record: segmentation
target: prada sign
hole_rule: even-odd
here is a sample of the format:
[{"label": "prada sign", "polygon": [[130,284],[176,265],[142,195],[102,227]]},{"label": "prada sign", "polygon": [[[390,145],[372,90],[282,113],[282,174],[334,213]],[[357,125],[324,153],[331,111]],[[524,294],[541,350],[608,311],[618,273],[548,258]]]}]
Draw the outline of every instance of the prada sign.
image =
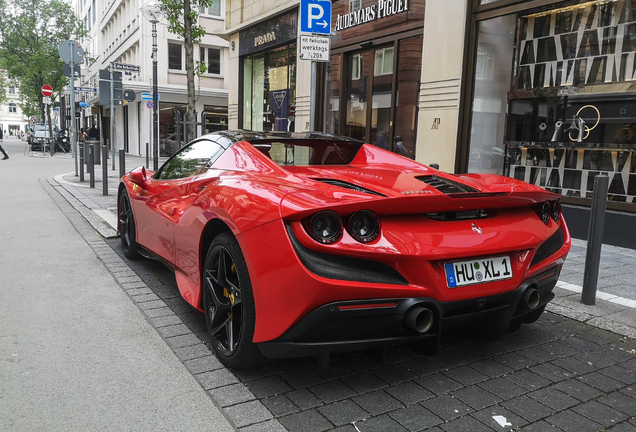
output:
[{"label": "prada sign", "polygon": [[295,42],[297,37],[297,31],[298,23],[296,10],[282,14],[263,22],[258,23],[240,32],[239,37],[239,55],[245,55],[257,52],[261,52],[287,44]]},{"label": "prada sign", "polygon": [[336,31],[340,31],[373,21],[402,13],[408,10],[408,0],[378,0],[377,5],[372,5],[359,10],[343,15],[338,15],[336,19]]}]

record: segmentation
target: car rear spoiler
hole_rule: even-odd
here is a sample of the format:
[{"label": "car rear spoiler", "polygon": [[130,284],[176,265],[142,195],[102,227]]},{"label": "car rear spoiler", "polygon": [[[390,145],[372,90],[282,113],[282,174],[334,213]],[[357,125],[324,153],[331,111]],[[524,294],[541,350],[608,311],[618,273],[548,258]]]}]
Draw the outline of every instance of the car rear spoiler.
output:
[{"label": "car rear spoiler", "polygon": [[530,191],[484,192],[453,194],[437,194],[425,193],[394,197],[383,197],[354,192],[344,191],[340,188],[333,187],[327,189],[322,193],[296,192],[286,195],[281,202],[281,217],[285,219],[294,218],[302,218],[321,210],[332,210],[342,215],[350,214],[359,210],[371,210],[380,216],[393,215],[406,215],[460,211],[502,209],[511,208],[530,207],[549,200],[554,201],[561,196],[545,190]]}]

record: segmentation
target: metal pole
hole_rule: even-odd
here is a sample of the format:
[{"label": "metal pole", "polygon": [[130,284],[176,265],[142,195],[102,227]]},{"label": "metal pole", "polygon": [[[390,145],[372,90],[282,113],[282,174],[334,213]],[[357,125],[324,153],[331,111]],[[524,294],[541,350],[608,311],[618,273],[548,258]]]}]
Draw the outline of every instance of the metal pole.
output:
[{"label": "metal pole", "polygon": [[94,144],[90,144],[88,149],[89,153],[88,158],[89,156],[89,168],[90,184],[90,188],[94,188],[95,186],[95,182],[94,161],[94,156],[95,146]]},{"label": "metal pole", "polygon": [[75,106],[74,83],[74,74],[75,70],[74,68],[75,64],[74,59],[75,49],[71,49],[71,60],[69,64],[71,73],[70,74],[70,102],[71,114],[70,129],[71,135],[70,133],[71,142],[73,146],[73,152],[75,168],[75,176],[78,176],[78,149],[76,136],[75,129]]},{"label": "metal pole", "polygon": [[110,136],[112,159],[112,170],[115,170],[115,150],[114,127],[115,116],[114,109],[114,76],[113,63],[111,62],[109,67],[110,77]]},{"label": "metal pole", "polygon": [[157,34],[156,23],[152,22],[152,31],[153,43],[152,47],[153,67],[153,133],[153,170],[158,171],[158,128],[159,124],[157,107],[158,103],[157,62]]},{"label": "metal pole", "polygon": [[581,302],[586,305],[594,305],[596,297],[603,233],[609,178],[605,175],[596,175],[594,182],[594,189],[589,228],[583,284],[581,298]]},{"label": "metal pole", "polygon": [[[311,94],[316,95],[317,73],[317,64],[315,61],[311,61],[311,86],[310,88]],[[310,126],[309,130],[314,132],[315,128],[315,117],[316,103],[317,97],[312,97],[310,105]]]},{"label": "metal pole", "polygon": [[149,144],[147,141],[146,146],[146,164],[145,162],[146,169],[149,169]]},{"label": "metal pole", "polygon": [[125,174],[125,149],[120,149],[119,152],[119,163],[120,177],[123,177]]},{"label": "metal pole", "polygon": [[109,140],[105,140],[105,144],[102,148],[102,175],[103,193],[104,197],[108,195],[108,169],[107,165],[108,153],[108,144]]}]

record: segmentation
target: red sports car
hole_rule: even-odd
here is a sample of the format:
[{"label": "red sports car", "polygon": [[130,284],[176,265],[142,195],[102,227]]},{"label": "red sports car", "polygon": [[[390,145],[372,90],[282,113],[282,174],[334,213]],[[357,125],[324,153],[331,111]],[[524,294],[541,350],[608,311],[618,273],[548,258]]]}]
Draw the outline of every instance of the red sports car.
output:
[{"label": "red sports car", "polygon": [[158,258],[174,270],[182,298],[204,313],[218,358],[229,367],[251,367],[268,358],[316,355],[328,360],[330,353],[408,342],[422,347],[424,352],[435,353],[443,331],[462,326],[498,338],[526,323],[537,321],[549,300],[572,241],[561,213],[559,195],[511,178],[479,174],[450,175],[368,144],[337,136],[315,133],[223,132],[199,137],[172,156],[156,173],[138,167],[121,178],[118,200],[119,228],[124,254],[131,259],[140,253]]}]

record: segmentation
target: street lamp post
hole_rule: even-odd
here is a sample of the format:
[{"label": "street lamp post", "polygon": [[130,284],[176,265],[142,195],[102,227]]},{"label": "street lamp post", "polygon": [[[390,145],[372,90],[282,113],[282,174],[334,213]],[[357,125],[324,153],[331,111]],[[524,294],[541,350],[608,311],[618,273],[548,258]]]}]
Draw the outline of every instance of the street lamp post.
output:
[{"label": "street lamp post", "polygon": [[145,19],[149,21],[152,25],[152,35],[153,41],[152,48],[153,70],[153,129],[152,133],[153,151],[153,170],[158,171],[158,107],[157,53],[157,30],[156,26],[160,21],[162,14],[158,0],[146,0],[140,9]]}]

